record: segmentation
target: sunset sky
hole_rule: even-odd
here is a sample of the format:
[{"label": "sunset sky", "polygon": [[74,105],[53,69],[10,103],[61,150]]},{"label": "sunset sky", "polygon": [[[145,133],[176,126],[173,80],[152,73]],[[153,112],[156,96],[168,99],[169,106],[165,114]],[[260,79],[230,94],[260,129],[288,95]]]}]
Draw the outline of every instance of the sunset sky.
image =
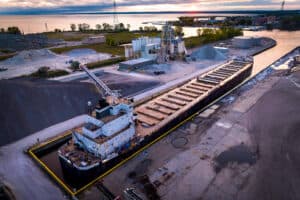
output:
[{"label": "sunset sky", "polygon": [[[117,0],[118,10],[119,12],[126,11],[202,11],[225,10],[276,10],[280,8],[282,0]],[[30,12],[35,13],[64,13],[91,12],[112,11],[112,1],[102,0],[86,0],[82,1],[68,0],[0,0],[0,13],[26,13]],[[300,0],[286,0],[285,9],[300,9]]]}]

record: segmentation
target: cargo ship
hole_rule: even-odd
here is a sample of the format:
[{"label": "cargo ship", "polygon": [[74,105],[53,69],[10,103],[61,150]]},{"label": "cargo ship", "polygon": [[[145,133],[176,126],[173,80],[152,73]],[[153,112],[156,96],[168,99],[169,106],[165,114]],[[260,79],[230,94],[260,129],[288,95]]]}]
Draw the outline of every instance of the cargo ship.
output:
[{"label": "cargo ship", "polygon": [[230,61],[189,81],[150,100],[137,104],[131,102],[120,98],[84,67],[83,68],[99,87],[104,88],[103,95],[107,96],[107,106],[101,106],[95,109],[95,111],[80,128],[73,131],[72,135],[72,139],[58,150],[59,159],[65,176],[70,177],[74,180],[87,181],[91,180],[131,155],[139,149],[154,140],[174,126],[206,106],[238,85],[251,75],[253,64],[252,58],[238,58]]}]

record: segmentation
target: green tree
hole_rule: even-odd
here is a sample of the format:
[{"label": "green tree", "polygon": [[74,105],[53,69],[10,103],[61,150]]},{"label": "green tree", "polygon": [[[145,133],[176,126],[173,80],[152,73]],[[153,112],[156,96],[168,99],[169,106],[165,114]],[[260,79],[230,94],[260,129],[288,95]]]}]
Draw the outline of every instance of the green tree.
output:
[{"label": "green tree", "polygon": [[8,27],[7,29],[7,33],[12,34],[21,34],[21,32],[19,28],[15,26],[11,26],[13,27]]},{"label": "green tree", "polygon": [[122,30],[124,30],[125,29],[125,25],[122,23],[119,24],[119,29]]},{"label": "green tree", "polygon": [[127,24],[127,29],[130,30],[131,25],[129,24]]},{"label": "green tree", "polygon": [[76,25],[75,24],[71,24],[70,27],[73,32],[76,31]]},{"label": "green tree", "polygon": [[96,30],[100,31],[101,29],[101,25],[100,24],[96,24],[95,28],[96,26]]},{"label": "green tree", "polygon": [[112,30],[112,26],[111,25],[107,23],[104,23],[102,24],[103,30],[108,31],[108,30]]},{"label": "green tree", "polygon": [[37,76],[40,77],[47,77],[48,73],[50,69],[49,67],[43,66],[45,67],[40,67],[37,72]]},{"label": "green tree", "polygon": [[74,72],[78,70],[79,70],[80,63],[77,61],[71,61],[71,67],[70,67],[73,71]]},{"label": "green tree", "polygon": [[62,32],[61,29],[55,28],[54,32]]},{"label": "green tree", "polygon": [[90,25],[86,23],[82,23],[84,24],[78,24],[78,29],[80,32],[84,32],[90,29]]},{"label": "green tree", "polygon": [[184,29],[180,26],[175,26],[175,35],[180,37],[184,35],[183,30]]},{"label": "green tree", "polygon": [[197,30],[197,35],[200,36],[202,35],[202,29],[200,28],[198,29]]},{"label": "green tree", "polygon": [[180,24],[183,24],[185,26],[192,26],[194,23],[194,18],[192,17],[179,17]]}]

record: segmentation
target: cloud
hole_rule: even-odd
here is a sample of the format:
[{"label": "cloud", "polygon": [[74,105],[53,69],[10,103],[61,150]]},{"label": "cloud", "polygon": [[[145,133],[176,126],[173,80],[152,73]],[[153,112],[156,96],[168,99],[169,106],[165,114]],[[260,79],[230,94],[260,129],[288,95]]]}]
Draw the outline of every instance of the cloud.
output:
[{"label": "cloud", "polygon": [[[279,9],[282,0],[183,0],[185,1],[179,0],[117,0],[118,11],[191,11],[214,10],[236,10],[240,9],[245,10],[250,9],[254,10],[261,9]],[[86,0],[82,1],[66,0],[0,0],[0,13],[38,13],[50,13],[89,12],[112,11],[113,0]],[[286,0],[285,9],[300,9],[300,0]]]}]

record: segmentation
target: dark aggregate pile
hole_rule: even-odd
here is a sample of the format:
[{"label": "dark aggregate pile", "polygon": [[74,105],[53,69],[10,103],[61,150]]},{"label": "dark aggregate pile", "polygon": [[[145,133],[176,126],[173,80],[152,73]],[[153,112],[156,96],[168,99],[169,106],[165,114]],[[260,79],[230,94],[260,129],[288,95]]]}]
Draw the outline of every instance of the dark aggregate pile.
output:
[{"label": "dark aggregate pile", "polygon": [[19,51],[31,49],[38,49],[43,48],[54,45],[59,43],[60,41],[53,40],[49,40],[45,35],[41,34],[32,34],[24,35],[8,34],[0,33],[0,49],[4,49],[12,51]]},{"label": "dark aggregate pile", "polygon": [[35,132],[55,124],[69,119],[78,115],[83,114],[88,112],[87,102],[90,101],[95,105],[99,98],[99,94],[93,84],[88,83],[72,82],[64,83],[53,81],[30,79],[15,79],[13,80],[0,80],[0,146],[13,142]]}]

